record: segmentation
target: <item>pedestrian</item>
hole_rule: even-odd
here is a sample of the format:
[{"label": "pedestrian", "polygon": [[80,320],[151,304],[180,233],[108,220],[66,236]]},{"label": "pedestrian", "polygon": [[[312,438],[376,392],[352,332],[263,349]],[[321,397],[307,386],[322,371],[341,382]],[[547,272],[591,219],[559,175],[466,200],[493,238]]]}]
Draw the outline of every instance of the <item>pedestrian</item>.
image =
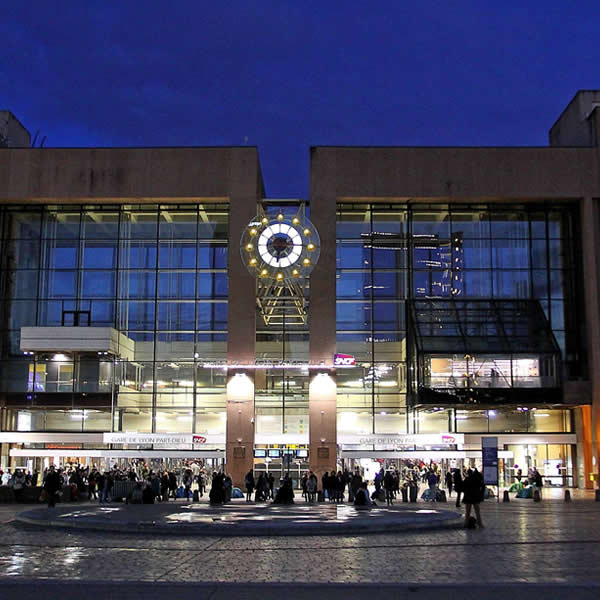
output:
[{"label": "pedestrian", "polygon": [[393,504],[394,479],[391,471],[387,471],[384,476],[383,484],[385,491],[385,496],[387,505],[390,506]]},{"label": "pedestrian", "polygon": [[460,507],[461,495],[463,491],[463,482],[461,473],[459,468],[454,468],[453,480],[454,488],[456,492],[456,507]]},{"label": "pedestrian", "polygon": [[453,488],[453,475],[450,469],[446,473],[445,478],[445,482],[448,492],[448,497],[451,497],[452,492]]},{"label": "pedestrian", "polygon": [[44,490],[46,494],[48,504],[48,508],[54,507],[61,487],[61,482],[60,475],[55,470],[54,464],[50,466],[44,482]]},{"label": "pedestrian", "polygon": [[246,497],[246,502],[252,502],[252,494],[254,490],[255,486],[255,480],[252,469],[251,468],[245,477]]},{"label": "pedestrian", "polygon": [[471,517],[471,510],[474,509],[477,527],[484,528],[481,516],[479,504],[483,501],[485,488],[483,478],[476,468],[472,470],[470,468],[463,483],[463,501],[466,507],[465,516],[465,528],[472,528]]}]

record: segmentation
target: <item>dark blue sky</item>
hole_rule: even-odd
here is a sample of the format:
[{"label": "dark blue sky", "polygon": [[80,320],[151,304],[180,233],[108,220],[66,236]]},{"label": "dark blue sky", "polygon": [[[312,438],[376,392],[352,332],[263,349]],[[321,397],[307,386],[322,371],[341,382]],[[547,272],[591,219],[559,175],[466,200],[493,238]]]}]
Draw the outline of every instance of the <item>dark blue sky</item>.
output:
[{"label": "dark blue sky", "polygon": [[1,11],[0,108],[10,108],[30,131],[47,135],[46,146],[258,145],[268,197],[306,197],[308,193],[308,162],[310,145],[546,145],[548,129],[577,90],[600,88],[600,3],[596,1],[406,2],[275,0],[214,2],[116,1],[41,1],[4,3]]}]

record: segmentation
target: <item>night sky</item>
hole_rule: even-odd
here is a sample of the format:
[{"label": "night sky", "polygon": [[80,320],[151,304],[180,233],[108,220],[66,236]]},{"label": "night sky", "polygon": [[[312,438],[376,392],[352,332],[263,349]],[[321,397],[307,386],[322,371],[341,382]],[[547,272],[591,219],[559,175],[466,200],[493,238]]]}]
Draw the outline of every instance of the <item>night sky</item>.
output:
[{"label": "night sky", "polygon": [[307,197],[310,145],[547,145],[547,131],[578,89],[600,89],[600,1],[404,2],[275,0],[214,2],[116,1],[43,1],[1,3],[0,109],[11,109],[31,133],[47,137],[46,146],[172,146],[258,145],[268,197]]}]

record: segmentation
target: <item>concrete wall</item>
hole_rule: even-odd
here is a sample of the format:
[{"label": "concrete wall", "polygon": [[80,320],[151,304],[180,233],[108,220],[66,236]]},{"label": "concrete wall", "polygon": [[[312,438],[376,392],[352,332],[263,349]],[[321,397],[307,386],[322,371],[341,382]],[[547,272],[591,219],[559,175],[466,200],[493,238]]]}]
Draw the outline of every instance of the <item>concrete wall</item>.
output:
[{"label": "concrete wall", "polygon": [[586,147],[597,146],[600,139],[597,135],[597,127],[600,120],[599,109],[594,113],[594,108],[600,108],[600,90],[583,90],[578,92],[564,110],[550,130],[549,139],[551,146],[571,146]]},{"label": "concrete wall", "polygon": [[17,148],[22,147],[27,148],[31,145],[30,134],[14,115],[9,111],[0,111],[0,146],[4,145],[8,147]]}]

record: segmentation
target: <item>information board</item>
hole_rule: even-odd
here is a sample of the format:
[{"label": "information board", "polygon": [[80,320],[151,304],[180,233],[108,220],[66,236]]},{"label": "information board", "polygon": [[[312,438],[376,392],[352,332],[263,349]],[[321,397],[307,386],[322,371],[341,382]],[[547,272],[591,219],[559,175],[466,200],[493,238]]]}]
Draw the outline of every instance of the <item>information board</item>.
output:
[{"label": "information board", "polygon": [[482,450],[483,472],[484,484],[498,486],[498,437],[482,437]]}]

